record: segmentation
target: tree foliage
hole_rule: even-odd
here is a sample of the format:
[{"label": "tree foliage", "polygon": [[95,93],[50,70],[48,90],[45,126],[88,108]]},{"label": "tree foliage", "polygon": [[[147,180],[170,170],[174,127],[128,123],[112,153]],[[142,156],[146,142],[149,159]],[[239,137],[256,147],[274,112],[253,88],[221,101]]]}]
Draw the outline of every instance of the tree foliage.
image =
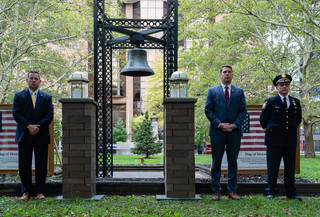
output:
[{"label": "tree foliage", "polygon": [[155,74],[152,76],[150,76],[147,82],[147,86],[146,91],[143,97],[143,110],[155,112],[158,119],[159,128],[163,128],[163,94],[163,61],[163,54],[155,56],[155,59],[152,64],[155,71]]},{"label": "tree foliage", "polygon": [[85,40],[90,39],[89,35],[92,23],[88,18],[92,15],[90,7],[82,0],[69,1],[29,0],[3,0],[0,4],[0,85],[2,92],[0,96],[0,103],[10,103],[15,92],[26,87],[25,80],[27,72],[31,70],[39,71],[43,82],[41,88],[53,95],[54,99],[56,95],[60,96],[65,94],[66,84],[66,78],[75,70],[84,70],[88,54],[88,50],[83,50],[86,45]]},{"label": "tree foliage", "polygon": [[[67,80],[71,73],[75,71],[85,71],[91,73],[88,68],[88,60],[92,56],[92,52],[88,46],[93,40],[93,6],[85,0],[74,0],[70,1],[62,0],[0,0],[0,103],[12,103],[14,93],[23,89],[27,86],[25,81],[28,71],[35,70],[40,73],[42,82],[40,88],[53,96],[53,102],[55,106],[55,116],[59,117],[59,113],[61,105],[58,100],[68,95],[67,88]],[[110,1],[106,1],[105,9],[109,16],[117,16],[118,13],[116,5]],[[61,131],[60,121],[55,118],[55,138],[59,140]]]},{"label": "tree foliage", "polygon": [[182,66],[193,72],[192,83],[190,91],[194,96],[198,98],[196,114],[196,122],[198,126],[202,125],[205,118],[203,112],[207,88],[221,83],[218,75],[221,65],[228,63],[233,66],[235,74],[233,83],[243,88],[246,94],[247,104],[262,104],[264,99],[276,93],[272,85],[272,80],[277,74],[288,73],[294,77],[290,94],[301,99],[303,108],[303,122],[306,140],[306,156],[315,156],[312,132],[312,126],[320,120],[319,101],[314,99],[314,95],[319,95],[320,76],[319,71],[319,8],[319,2],[308,0],[297,1],[275,0],[231,0],[223,1],[205,0],[198,4],[188,0],[181,2],[180,10],[183,16],[183,20],[179,26],[183,28],[181,38],[195,40],[193,46],[187,51],[180,54]]},{"label": "tree foliage", "polygon": [[204,128],[200,128],[196,129],[196,131],[194,137],[194,144],[195,146],[199,145],[204,142],[206,141],[206,134],[208,133],[206,133]]},{"label": "tree foliage", "polygon": [[134,144],[135,142],[135,147],[130,149],[133,154],[135,154],[140,155],[145,154],[146,158],[149,158],[149,156],[154,155],[158,153],[161,153],[162,149],[162,142],[159,141],[156,136],[153,135],[153,130],[149,116],[148,112],[146,112],[144,118],[144,119],[140,125],[139,129],[136,131],[135,135],[135,139]]},{"label": "tree foliage", "polygon": [[119,141],[120,142],[126,142],[126,140],[127,140],[129,136],[123,122],[122,118],[119,118],[117,122],[113,128],[113,144],[115,144]]},{"label": "tree foliage", "polygon": [[[28,71],[35,70],[40,72],[42,81],[41,89],[49,93],[53,96],[54,103],[58,105],[58,99],[66,95],[67,80],[71,73],[75,71],[88,71],[88,58],[93,55],[88,46],[88,42],[92,43],[93,37],[93,6],[85,0],[74,0],[70,1],[60,0],[1,0],[0,5],[0,87],[2,94],[0,94],[0,103],[11,103],[15,92],[20,90],[26,87],[25,79]],[[105,9],[109,16],[118,16],[117,6],[111,1],[106,1]],[[115,9],[110,10],[111,7]]]}]

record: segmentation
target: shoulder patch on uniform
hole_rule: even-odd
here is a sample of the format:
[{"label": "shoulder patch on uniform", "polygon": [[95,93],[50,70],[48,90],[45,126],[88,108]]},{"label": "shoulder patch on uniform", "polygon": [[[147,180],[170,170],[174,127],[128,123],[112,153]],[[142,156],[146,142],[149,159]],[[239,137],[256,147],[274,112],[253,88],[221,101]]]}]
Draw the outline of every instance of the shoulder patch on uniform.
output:
[{"label": "shoulder patch on uniform", "polygon": [[265,103],[264,103],[262,108],[263,110],[266,106],[268,102],[269,101],[265,101]]}]

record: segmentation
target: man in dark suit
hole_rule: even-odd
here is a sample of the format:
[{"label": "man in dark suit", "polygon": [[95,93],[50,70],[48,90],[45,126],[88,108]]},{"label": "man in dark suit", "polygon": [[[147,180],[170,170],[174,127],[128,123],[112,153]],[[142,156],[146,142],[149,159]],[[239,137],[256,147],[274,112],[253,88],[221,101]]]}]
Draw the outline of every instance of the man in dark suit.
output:
[{"label": "man in dark suit", "polygon": [[220,200],[221,186],[220,187],[221,168],[221,164],[225,148],[226,150],[228,165],[228,182],[227,187],[229,198],[234,199],[240,199],[236,192],[238,186],[237,181],[237,160],[240,148],[242,132],[242,124],[246,116],[247,110],[245,98],[243,89],[242,89],[231,84],[233,76],[232,66],[226,65],[221,67],[219,76],[222,82],[217,86],[213,87],[208,90],[205,106],[205,113],[210,123],[210,127],[209,134],[211,139],[212,153],[212,166],[211,170],[212,180],[212,186],[213,194],[212,199],[217,201]]},{"label": "man in dark suit", "polygon": [[48,145],[50,142],[49,126],[53,118],[53,111],[52,96],[38,89],[41,82],[39,73],[35,71],[30,71],[26,80],[29,88],[15,93],[12,108],[13,116],[17,124],[15,141],[18,142],[19,156],[19,173],[21,180],[21,189],[23,194],[19,199],[24,200],[29,199],[32,191],[32,154],[34,150],[35,162],[36,195],[38,200],[39,199],[45,198],[44,193],[46,174],[47,176]]},{"label": "man in dark suit", "polygon": [[278,191],[277,186],[277,179],[281,158],[283,158],[285,170],[284,173],[284,178],[286,193],[286,197],[302,201],[302,199],[296,195],[295,181],[294,180],[296,156],[297,138],[297,131],[302,118],[301,108],[299,100],[289,95],[290,85],[292,78],[289,74],[283,74],[275,77],[273,83],[278,93],[276,96],[266,99],[261,112],[260,121],[261,126],[265,129],[265,144],[267,147],[267,164],[268,186],[265,191],[268,198],[274,198]]}]

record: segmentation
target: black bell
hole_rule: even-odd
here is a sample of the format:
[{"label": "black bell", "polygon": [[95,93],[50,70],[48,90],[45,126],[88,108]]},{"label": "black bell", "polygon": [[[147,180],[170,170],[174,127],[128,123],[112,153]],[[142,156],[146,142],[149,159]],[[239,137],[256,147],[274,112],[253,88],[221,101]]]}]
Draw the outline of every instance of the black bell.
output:
[{"label": "black bell", "polygon": [[137,48],[135,48],[133,49],[128,51],[128,58],[126,66],[122,69],[120,73],[121,75],[138,77],[145,76],[149,76],[154,75],[154,71],[149,67],[147,60],[147,53],[145,50]]}]

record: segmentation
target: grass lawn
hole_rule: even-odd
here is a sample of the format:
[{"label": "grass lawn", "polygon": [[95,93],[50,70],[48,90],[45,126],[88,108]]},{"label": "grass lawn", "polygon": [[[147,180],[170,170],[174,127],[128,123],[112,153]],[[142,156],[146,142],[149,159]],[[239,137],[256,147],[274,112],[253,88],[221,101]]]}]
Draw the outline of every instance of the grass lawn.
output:
[{"label": "grass lawn", "polygon": [[19,201],[15,198],[5,197],[0,198],[0,216],[60,216],[68,216],[72,217],[89,216],[196,216],[288,216],[319,216],[320,206],[320,197],[303,197],[304,201],[300,202],[293,200],[288,200],[285,198],[267,199],[262,195],[249,195],[244,197],[238,201],[229,200],[226,196],[222,197],[221,201],[212,201],[210,195],[201,195],[202,200],[193,201],[183,200],[157,201],[155,196],[137,196],[131,195],[126,197],[114,196],[107,196],[99,201],[93,201],[80,199],[64,200],[56,200],[56,198],[47,198],[41,201],[33,199],[26,201]]},{"label": "grass lawn", "polygon": [[[168,201],[164,200],[159,201],[153,196],[138,196],[132,195],[123,197],[119,196],[106,196],[98,201],[86,200],[77,198],[70,200],[58,200],[54,197],[49,197],[41,201],[33,199],[26,201],[20,201],[12,197],[0,197],[0,216],[65,216],[75,217],[104,216],[197,216],[279,216],[320,216],[320,196],[312,197],[302,197],[304,201],[289,200],[284,197],[279,197],[271,200],[262,195],[248,195],[237,201],[230,200],[224,195],[220,201],[211,201],[211,195],[201,195],[202,200],[172,200]],[[319,180],[320,174],[320,158],[314,159],[301,158],[301,172],[300,176]],[[137,156],[114,156],[114,164],[141,164],[141,157]],[[196,164],[210,164],[211,160],[211,155],[196,155]],[[145,159],[145,163],[150,164],[163,164],[163,156],[157,156],[149,159]]]},{"label": "grass lawn", "polygon": [[[131,156],[121,156],[113,155],[113,160],[114,164],[118,164],[127,165],[131,164],[136,165],[141,165],[141,160],[142,156],[133,155]],[[201,155],[195,155],[195,163],[198,164],[211,164],[211,154],[205,154]],[[144,158],[145,165],[146,164],[163,164],[163,156],[152,156],[148,158]]]}]

